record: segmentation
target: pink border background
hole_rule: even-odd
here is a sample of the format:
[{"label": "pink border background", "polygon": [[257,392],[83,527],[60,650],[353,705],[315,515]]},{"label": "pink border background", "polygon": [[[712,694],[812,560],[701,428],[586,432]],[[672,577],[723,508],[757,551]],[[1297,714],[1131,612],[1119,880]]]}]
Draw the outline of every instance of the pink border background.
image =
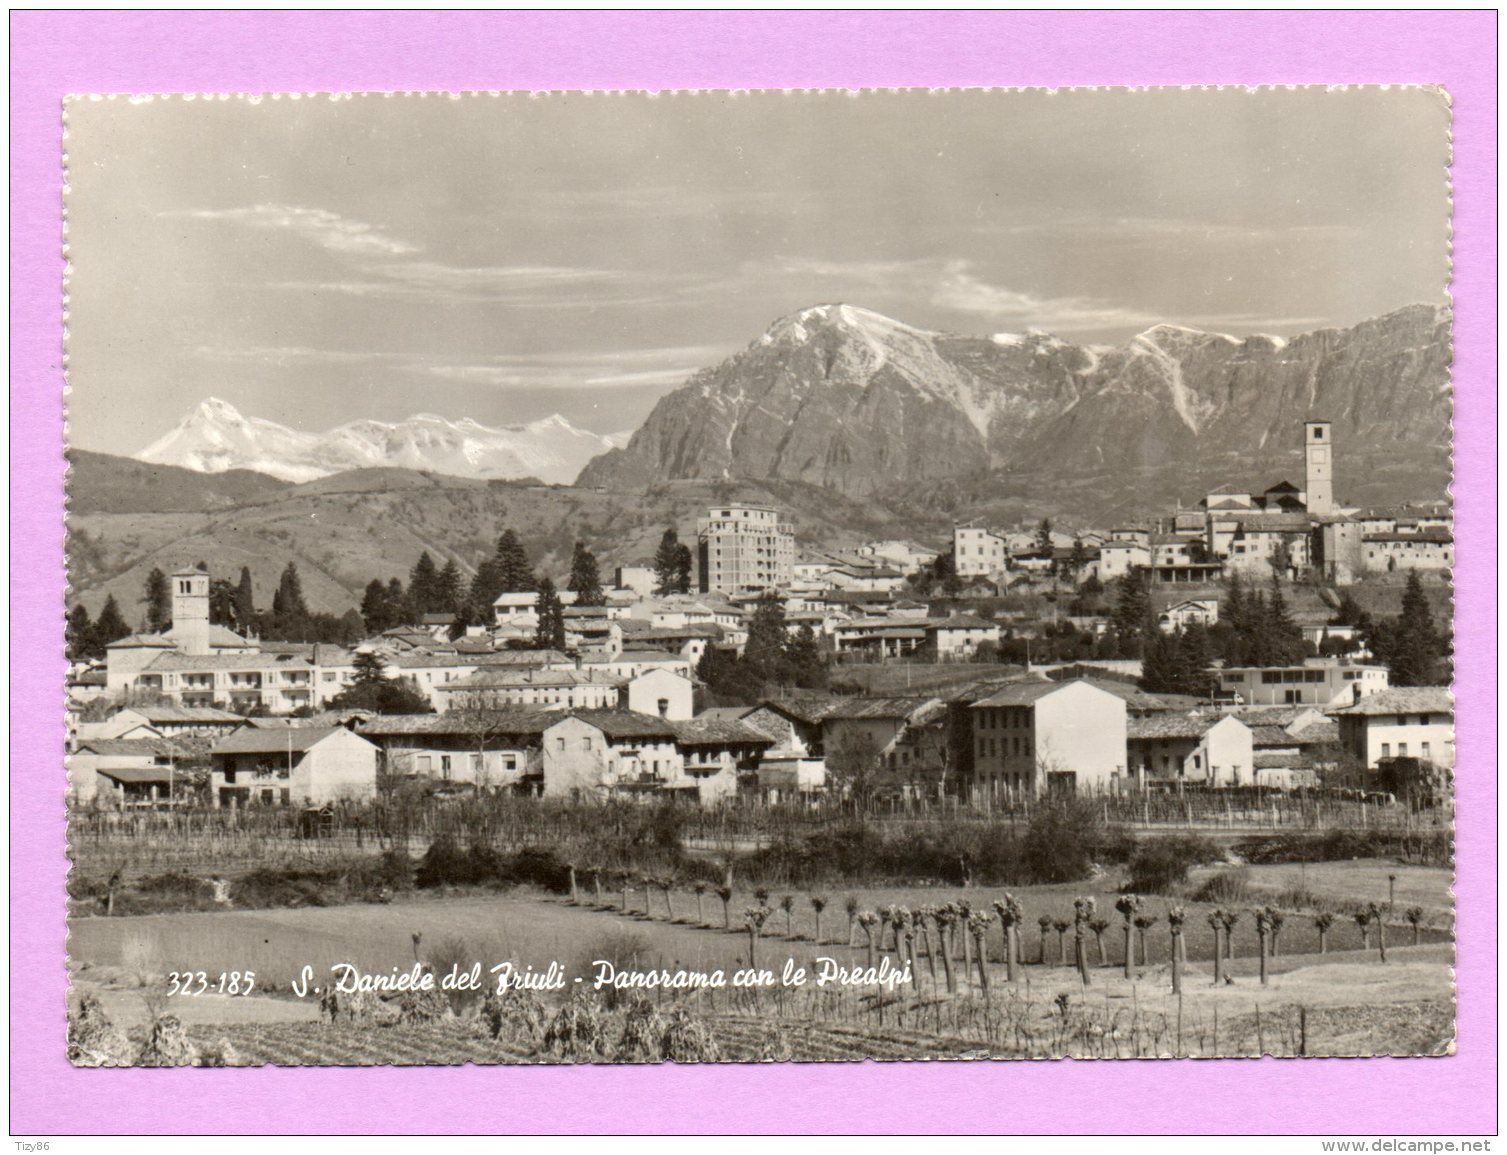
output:
[{"label": "pink border background", "polygon": [[[1482,1133],[1496,1131],[1495,876],[1495,13],[1364,12],[680,13],[12,13],[11,517],[12,549],[11,997],[12,1133],[657,1131],[686,1132],[980,1131]],[[1459,1053],[1449,1059],[870,1065],[800,1067],[75,1071],[63,1059],[63,817],[57,768],[61,742],[62,492],[60,99],[65,92],[928,86],[1438,82],[1451,91],[1454,109],[1456,411],[1459,679]]]}]

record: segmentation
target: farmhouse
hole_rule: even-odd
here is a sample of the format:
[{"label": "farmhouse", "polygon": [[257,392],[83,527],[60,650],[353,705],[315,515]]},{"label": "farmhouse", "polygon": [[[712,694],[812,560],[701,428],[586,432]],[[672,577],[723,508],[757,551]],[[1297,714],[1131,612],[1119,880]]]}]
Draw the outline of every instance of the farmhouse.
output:
[{"label": "farmhouse", "polygon": [[317,804],[348,799],[368,799],[376,795],[377,746],[342,727],[320,727],[269,729],[246,727],[224,738],[211,749],[211,802],[215,807],[278,806]]},{"label": "farmhouse", "polygon": [[558,719],[558,713],[527,709],[516,709],[434,714],[374,716],[359,725],[358,732],[379,749],[379,768],[384,775],[415,776],[491,788],[513,788],[540,774],[540,755],[543,732]]},{"label": "farmhouse", "polygon": [[82,740],[66,758],[70,805],[109,805],[114,806],[151,804],[169,797],[175,751],[172,741],[160,738],[96,738]]},{"label": "farmhouse", "polygon": [[667,720],[622,710],[573,710],[562,715],[542,733],[539,791],[545,797],[580,797],[603,796],[617,790],[657,790],[683,785],[683,759],[676,745],[676,730]]},{"label": "farmhouse", "polygon": [[600,671],[570,668],[548,670],[483,668],[476,670],[463,679],[435,687],[442,713],[463,709],[501,709],[531,707],[566,709],[613,709],[621,705],[628,679]]}]

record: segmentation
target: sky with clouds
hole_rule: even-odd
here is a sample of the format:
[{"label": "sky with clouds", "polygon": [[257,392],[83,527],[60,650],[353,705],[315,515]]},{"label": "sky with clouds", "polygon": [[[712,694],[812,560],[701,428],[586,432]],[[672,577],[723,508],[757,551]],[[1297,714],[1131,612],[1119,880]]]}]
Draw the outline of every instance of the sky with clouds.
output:
[{"label": "sky with clouds", "polygon": [[316,431],[359,417],[395,420],[419,411],[509,425],[557,412],[598,433],[629,429],[693,371],[745,346],[780,316],[815,303],[847,300],[923,327],[978,334],[1039,328],[1082,342],[1116,342],[1161,321],[1242,334],[1349,324],[1410,303],[1443,301],[1448,269],[1447,111],[1441,97],[1421,90],[979,92],[394,96],[77,100],[67,107],[70,437],[80,447],[131,454],[155,439],[203,397],[219,396],[249,414]]}]

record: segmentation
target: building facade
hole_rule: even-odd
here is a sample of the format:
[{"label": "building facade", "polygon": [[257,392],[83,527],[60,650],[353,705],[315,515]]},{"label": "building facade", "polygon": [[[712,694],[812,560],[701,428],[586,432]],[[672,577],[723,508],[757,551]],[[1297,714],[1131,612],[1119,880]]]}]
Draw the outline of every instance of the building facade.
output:
[{"label": "building facade", "polygon": [[795,544],[794,528],[774,508],[748,505],[726,505],[712,508],[698,523],[699,588],[703,592],[735,593],[788,587],[794,578]]}]

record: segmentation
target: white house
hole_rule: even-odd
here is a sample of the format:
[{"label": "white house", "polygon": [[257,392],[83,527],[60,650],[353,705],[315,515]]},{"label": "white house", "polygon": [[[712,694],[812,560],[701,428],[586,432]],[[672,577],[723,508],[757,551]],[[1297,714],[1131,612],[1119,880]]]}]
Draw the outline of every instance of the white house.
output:
[{"label": "white house", "polygon": [[961,577],[992,575],[1005,569],[1009,555],[1009,545],[1005,537],[984,528],[972,526],[955,526],[953,548],[955,572]]},{"label": "white house", "polygon": [[1192,625],[1211,626],[1219,621],[1219,602],[1215,599],[1194,599],[1176,602],[1158,615],[1160,629],[1165,633],[1175,633]]},{"label": "white house", "polygon": [[1127,724],[1127,763],[1130,774],[1143,784],[1227,786],[1251,786],[1255,780],[1253,731],[1233,715],[1162,715],[1130,719]]},{"label": "white house", "polygon": [[1035,681],[1010,685],[970,707],[974,748],[974,787],[982,796],[1033,795],[1052,790],[1086,792],[1107,789],[1127,775],[1127,706],[1125,700],[1081,678],[1065,682]]},{"label": "white house", "polygon": [[998,644],[1001,636],[1000,626],[996,623],[972,614],[954,614],[946,619],[928,619],[924,627],[930,646],[939,657],[970,658],[977,654],[979,646],[986,642]]},{"label": "white house", "polygon": [[624,705],[632,711],[677,721],[690,719],[693,715],[694,684],[687,676],[665,667],[652,667],[629,679],[626,685]]},{"label": "white house", "polygon": [[227,736],[211,749],[211,802],[215,807],[286,806],[369,799],[375,796],[378,749],[373,743],[342,727],[319,727],[268,729],[246,727]]},{"label": "white house", "polygon": [[1349,704],[1364,696],[1386,690],[1389,685],[1389,671],[1385,666],[1354,663],[1329,659],[1311,659],[1300,666],[1272,667],[1226,667],[1220,671],[1220,688],[1224,694],[1238,697],[1239,703],[1246,706],[1313,705],[1321,708]]},{"label": "white house", "polygon": [[1353,704],[1329,710],[1329,714],[1338,722],[1340,745],[1369,769],[1375,769],[1381,760],[1395,757],[1414,758],[1445,768],[1453,768],[1455,735],[1453,698],[1447,687],[1399,687],[1366,696]]},{"label": "white house", "polygon": [[1126,576],[1137,568],[1149,566],[1151,557],[1149,545],[1134,540],[1113,540],[1100,545],[1098,563],[1098,577],[1104,583]]}]

